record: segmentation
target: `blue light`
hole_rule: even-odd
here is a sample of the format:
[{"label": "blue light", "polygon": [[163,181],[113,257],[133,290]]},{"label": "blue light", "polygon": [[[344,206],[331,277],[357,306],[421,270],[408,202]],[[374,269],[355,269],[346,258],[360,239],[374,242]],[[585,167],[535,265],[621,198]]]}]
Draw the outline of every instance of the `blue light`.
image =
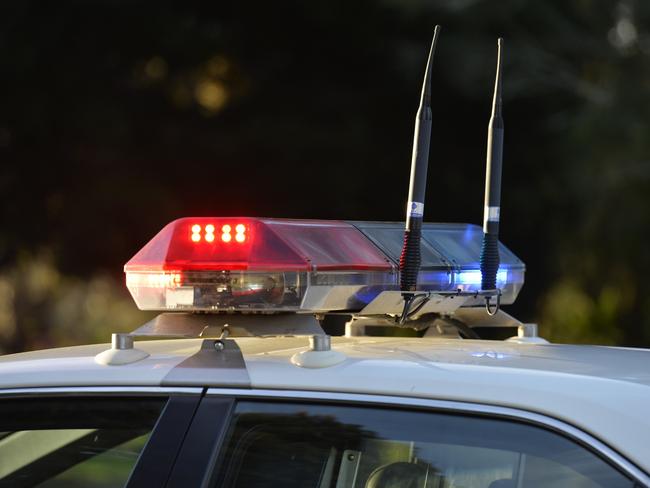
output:
[{"label": "blue light", "polygon": [[[456,273],[455,285],[481,285],[482,279],[482,274],[480,270],[469,270]],[[507,282],[508,272],[504,269],[499,269],[497,276],[497,285],[501,287]]]},{"label": "blue light", "polygon": [[432,271],[424,270],[419,273],[418,282],[423,285],[437,287],[440,289],[447,289],[452,283],[452,275],[447,271]]}]

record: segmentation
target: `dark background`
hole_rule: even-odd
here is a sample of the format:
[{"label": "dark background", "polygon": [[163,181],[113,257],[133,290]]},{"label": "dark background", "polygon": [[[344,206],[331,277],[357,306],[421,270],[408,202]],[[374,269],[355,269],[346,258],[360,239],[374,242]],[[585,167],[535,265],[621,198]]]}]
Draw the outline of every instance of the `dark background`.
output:
[{"label": "dark background", "polygon": [[646,1],[544,0],[353,1],[182,3],[122,1],[3,2],[0,10],[0,347],[4,352],[107,339],[111,332],[133,329],[148,317],[135,309],[123,285],[122,265],[166,223],[180,216],[229,215],[402,221],[406,199],[414,117],[428,48],[435,23],[443,25],[433,70],[434,125],[425,218],[429,221],[481,222],[486,136],[496,58],[496,37],[505,37],[504,86],[505,147],[501,239],[527,263],[526,283],[517,303],[507,310],[522,320],[539,322],[545,337],[558,341],[649,346],[650,342],[650,256],[645,239],[650,229],[650,32],[650,4]]}]

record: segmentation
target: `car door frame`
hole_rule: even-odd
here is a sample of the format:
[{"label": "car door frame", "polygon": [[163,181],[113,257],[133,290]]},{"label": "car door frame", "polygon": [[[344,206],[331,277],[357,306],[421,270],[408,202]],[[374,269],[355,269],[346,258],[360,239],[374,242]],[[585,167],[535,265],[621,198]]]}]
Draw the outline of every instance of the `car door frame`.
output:
[{"label": "car door frame", "polygon": [[371,407],[390,407],[402,410],[423,410],[435,413],[450,413],[495,418],[520,422],[539,427],[571,440],[591,451],[634,480],[639,487],[650,487],[650,475],[591,434],[563,421],[537,413],[509,407],[454,401],[404,397],[329,392],[222,388],[208,388],[202,399],[178,458],[168,484],[167,488],[205,488],[216,475],[215,466],[237,402],[248,400],[317,404],[338,404]]},{"label": "car door frame", "polygon": [[0,400],[20,398],[36,401],[40,399],[101,398],[114,398],[135,399],[159,397],[167,400],[152,430],[149,438],[142,450],[125,484],[129,488],[162,487],[166,485],[187,433],[205,391],[203,388],[191,387],[139,387],[135,386],[72,387],[41,387],[8,389],[0,390]]}]

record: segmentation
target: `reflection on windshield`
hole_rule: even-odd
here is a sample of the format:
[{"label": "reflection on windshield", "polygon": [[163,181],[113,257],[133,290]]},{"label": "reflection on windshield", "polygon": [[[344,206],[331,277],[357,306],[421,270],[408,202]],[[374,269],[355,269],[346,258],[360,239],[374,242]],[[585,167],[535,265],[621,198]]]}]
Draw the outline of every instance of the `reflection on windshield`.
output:
[{"label": "reflection on windshield", "polygon": [[558,435],[536,427],[512,421],[436,413],[398,411],[381,408],[246,402],[239,404],[229,435],[226,450],[217,466],[212,485],[233,488],[304,488],[399,488],[460,487],[466,488],[577,487],[633,487],[632,482],[590,451]]}]

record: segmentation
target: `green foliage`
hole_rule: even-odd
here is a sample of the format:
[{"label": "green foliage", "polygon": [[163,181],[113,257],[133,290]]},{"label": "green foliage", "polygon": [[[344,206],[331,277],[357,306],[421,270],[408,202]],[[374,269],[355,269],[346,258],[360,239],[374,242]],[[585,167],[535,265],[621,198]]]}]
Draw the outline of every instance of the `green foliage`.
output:
[{"label": "green foliage", "polygon": [[151,315],[137,310],[123,285],[106,276],[97,275],[84,279],[62,275],[53,264],[51,255],[40,254],[35,256],[23,256],[15,265],[0,275],[0,348],[5,352],[109,341],[111,332],[128,332],[145,322]]},{"label": "green foliage", "polygon": [[612,285],[605,288],[594,298],[587,293],[584,288],[570,281],[560,281],[546,295],[541,319],[543,337],[552,337],[554,342],[571,343],[593,343],[607,345],[615,345],[621,342],[623,332],[618,323],[620,317],[629,311],[631,303],[630,297],[626,294],[625,286],[622,290]]}]

